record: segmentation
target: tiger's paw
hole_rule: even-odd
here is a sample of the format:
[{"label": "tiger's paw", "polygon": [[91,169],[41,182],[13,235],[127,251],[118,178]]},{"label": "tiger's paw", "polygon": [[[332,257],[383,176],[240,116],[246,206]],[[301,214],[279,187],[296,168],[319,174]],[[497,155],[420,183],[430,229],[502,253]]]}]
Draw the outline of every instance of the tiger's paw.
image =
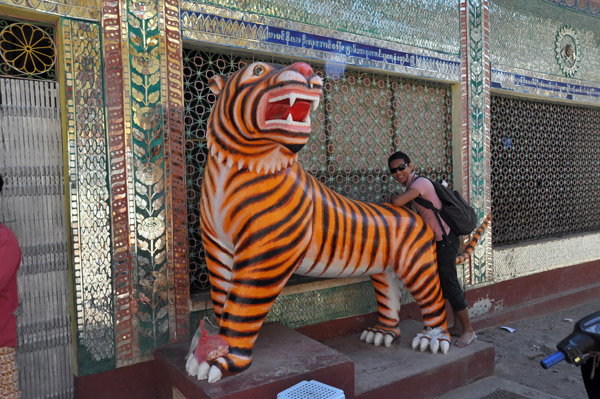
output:
[{"label": "tiger's paw", "polygon": [[189,356],[186,362],[186,371],[188,375],[196,377],[197,375],[198,380],[206,379],[207,369],[209,368],[208,363],[204,361],[199,363],[195,356]]},{"label": "tiger's paw", "polygon": [[450,346],[450,337],[448,333],[443,331],[441,327],[433,328],[427,327],[427,329],[415,336],[412,341],[412,349],[419,349],[422,353],[429,348],[432,353],[437,353],[440,349],[443,354],[447,354]]},{"label": "tiger's paw", "polygon": [[219,381],[222,377],[222,372],[219,368],[215,366],[211,366],[207,373],[207,379],[208,383],[213,383]]},{"label": "tiger's paw", "polygon": [[222,378],[222,371],[216,366],[211,366],[205,361],[199,364],[193,355],[188,360],[186,364],[186,370],[188,374],[193,377],[197,377],[197,380],[208,380],[209,384],[218,381]]},{"label": "tiger's paw", "polygon": [[400,338],[401,332],[399,328],[391,328],[378,325],[365,329],[361,334],[360,339],[368,344],[372,344],[376,346],[381,346],[382,344],[386,347],[390,347],[392,343]]},{"label": "tiger's paw", "polygon": [[206,362],[202,362],[197,369],[197,376],[198,380],[207,380],[208,383],[213,383],[218,381],[227,376],[246,370],[252,364],[252,357],[237,355],[229,353],[211,361],[210,364]]}]

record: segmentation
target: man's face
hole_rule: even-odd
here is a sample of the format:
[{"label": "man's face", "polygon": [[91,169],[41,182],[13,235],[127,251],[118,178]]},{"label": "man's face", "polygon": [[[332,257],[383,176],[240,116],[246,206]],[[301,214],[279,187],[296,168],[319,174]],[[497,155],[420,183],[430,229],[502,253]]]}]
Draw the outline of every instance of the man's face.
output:
[{"label": "man's face", "polygon": [[392,176],[398,183],[402,184],[406,184],[410,175],[412,168],[409,164],[405,164],[404,159],[394,159],[390,164],[390,171]]}]

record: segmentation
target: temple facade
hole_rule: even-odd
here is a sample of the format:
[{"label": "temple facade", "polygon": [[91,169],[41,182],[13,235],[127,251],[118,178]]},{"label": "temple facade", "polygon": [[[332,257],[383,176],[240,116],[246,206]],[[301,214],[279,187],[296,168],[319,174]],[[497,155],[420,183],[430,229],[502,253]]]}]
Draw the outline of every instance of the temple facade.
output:
[{"label": "temple facade", "polygon": [[[5,178],[5,191],[0,198],[0,218],[18,237],[24,254],[19,274],[18,355],[24,397],[71,397],[79,381],[149,363],[157,346],[191,338],[201,318],[212,316],[208,277],[200,233],[198,207],[206,157],[206,121],[215,99],[208,88],[208,79],[215,74],[228,74],[256,60],[287,65],[301,60],[310,64],[324,80],[323,100],[313,116],[313,136],[299,155],[299,162],[320,181],[350,198],[382,203],[398,188],[387,170],[387,157],[396,149],[409,153],[419,174],[448,182],[472,203],[480,221],[490,212],[493,219],[469,261],[458,267],[473,318],[490,315],[511,304],[498,290],[499,284],[521,292],[515,301],[538,298],[594,283],[585,277],[566,286],[543,284],[550,276],[578,274],[600,264],[600,41],[600,1],[590,0],[439,0],[435,1],[331,0],[296,1],[166,0],[0,0],[0,172]],[[298,328],[376,311],[374,295],[369,278],[313,279],[294,277],[276,302],[267,319]],[[535,277],[541,286],[523,289],[516,282]],[[402,301],[412,303],[409,293]]]}]

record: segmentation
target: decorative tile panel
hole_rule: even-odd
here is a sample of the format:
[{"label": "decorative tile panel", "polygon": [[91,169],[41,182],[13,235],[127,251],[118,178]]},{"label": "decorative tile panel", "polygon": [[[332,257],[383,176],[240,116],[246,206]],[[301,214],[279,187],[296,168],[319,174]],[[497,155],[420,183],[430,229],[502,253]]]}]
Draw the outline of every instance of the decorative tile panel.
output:
[{"label": "decorative tile panel", "polygon": [[600,17],[600,2],[596,0],[542,0],[548,3],[559,5],[570,10],[575,11],[594,16]]},{"label": "decorative tile panel", "polygon": [[165,158],[167,178],[167,214],[169,215],[167,228],[168,250],[168,277],[169,293],[173,298],[169,303],[170,331],[170,337],[172,341],[185,339],[188,335],[189,327],[190,292],[187,220],[186,186],[185,131],[183,122],[184,114],[184,93],[183,86],[182,43],[179,13],[179,0],[164,0],[163,6],[165,22],[160,44],[161,48],[161,83],[163,95],[167,100],[167,107],[164,119],[165,139]]},{"label": "decorative tile panel", "polygon": [[588,4],[595,9],[596,2],[566,1],[567,6],[551,5],[552,1],[536,0],[521,1],[509,0],[491,0],[490,5],[490,19],[491,23],[490,36],[491,58],[492,66],[496,69],[516,68],[526,71],[526,75],[539,73],[564,77],[555,55],[555,44],[558,32],[566,26],[573,29],[578,39],[578,45],[581,58],[577,72],[571,77],[588,82],[600,82],[600,78],[597,72],[600,68],[600,24],[597,17],[570,10],[579,6],[574,4]]},{"label": "decorative tile panel", "polygon": [[573,79],[538,73],[507,67],[500,69],[492,68],[492,79],[491,88],[526,94],[554,98],[564,100],[600,104],[600,83],[584,82]]},{"label": "decorative tile panel", "polygon": [[100,0],[0,0],[0,2],[9,5],[29,9],[33,9],[37,12],[60,15],[62,16],[87,20],[99,20],[101,16],[102,5]]},{"label": "decorative tile panel", "polygon": [[[489,22],[488,0],[466,0],[461,2],[461,24],[463,49],[462,72],[462,124],[461,131],[462,139],[461,146],[463,171],[462,176],[463,190],[467,192],[467,198],[476,210],[478,220],[482,220],[490,211],[491,199],[489,175],[490,143],[489,139],[490,95]],[[478,284],[492,280],[491,236],[490,229],[487,229],[475,250],[472,259],[471,269],[465,268],[465,279],[467,283]]]},{"label": "decorative tile panel", "polygon": [[126,140],[125,133],[124,85],[122,48],[120,6],[119,2],[105,1],[103,12],[103,43],[105,58],[105,95],[107,107],[107,130],[109,139],[110,159],[111,198],[113,238],[112,244],[114,269],[115,338],[117,367],[132,364],[139,355],[137,336],[134,332],[136,303],[132,293],[136,291],[132,284],[136,282],[131,253],[130,238],[131,231],[129,222],[132,210],[128,203],[128,182],[132,181],[127,153],[131,155],[131,144]]},{"label": "decorative tile panel", "polygon": [[223,8],[214,7],[183,1],[181,12],[181,25],[184,39],[214,45],[231,46],[263,53],[270,53],[325,61],[328,67],[337,68],[352,65],[380,70],[433,78],[440,80],[458,81],[460,64],[458,56],[371,38],[300,23],[295,23],[281,19],[242,13]]},{"label": "decorative tile panel", "polygon": [[356,1],[352,0],[319,0],[315,1],[269,0],[240,1],[228,0],[185,1],[182,8],[190,9],[190,5],[210,5],[224,8],[246,16],[246,20],[261,16],[273,17],[291,22],[301,23],[327,29],[398,43],[445,53],[458,55],[460,46],[459,40],[460,32],[456,22],[458,18],[458,8],[455,0],[424,0],[417,2],[410,0],[397,0],[393,1],[377,0]]},{"label": "decorative tile panel", "polygon": [[69,212],[71,227],[73,277],[75,297],[75,316],[77,351],[80,376],[114,368],[115,347],[114,342],[114,314],[112,281],[111,224],[108,166],[108,146],[104,118],[101,35],[100,26],[94,23],[63,19],[61,28],[64,45],[64,65],[66,102]]},{"label": "decorative tile panel", "polygon": [[[314,324],[351,315],[375,312],[377,308],[373,287],[370,281],[347,285],[321,290],[314,291],[310,293],[297,294],[278,297],[269,313],[265,322],[277,321],[291,328],[296,328],[306,325]],[[404,299],[410,298],[410,294],[404,296]]]},{"label": "decorative tile panel", "polygon": [[129,49],[132,127],[136,228],[137,293],[133,295],[137,302],[137,318],[139,325],[139,347],[141,356],[151,355],[156,347],[169,342],[169,296],[166,229],[167,225],[164,134],[163,120],[165,107],[161,101],[161,56],[160,51],[159,0],[140,2],[130,0],[127,4],[128,38]]},{"label": "decorative tile panel", "polygon": [[501,247],[493,250],[494,264],[494,277],[496,282],[522,277],[533,274],[592,261],[600,259],[600,233],[593,233],[573,235],[559,239],[551,239],[530,243]]}]

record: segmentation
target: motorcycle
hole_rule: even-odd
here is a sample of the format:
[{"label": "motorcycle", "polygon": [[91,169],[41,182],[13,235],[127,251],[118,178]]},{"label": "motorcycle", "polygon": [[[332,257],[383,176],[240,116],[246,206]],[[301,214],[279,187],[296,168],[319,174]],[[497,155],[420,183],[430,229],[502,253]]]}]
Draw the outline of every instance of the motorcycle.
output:
[{"label": "motorcycle", "polygon": [[596,370],[600,364],[600,311],[585,317],[576,322],[572,333],[557,344],[558,351],[540,361],[541,365],[545,370],[564,360],[570,363],[581,367],[581,373],[589,399],[595,399],[600,398],[600,376],[596,376]]}]

